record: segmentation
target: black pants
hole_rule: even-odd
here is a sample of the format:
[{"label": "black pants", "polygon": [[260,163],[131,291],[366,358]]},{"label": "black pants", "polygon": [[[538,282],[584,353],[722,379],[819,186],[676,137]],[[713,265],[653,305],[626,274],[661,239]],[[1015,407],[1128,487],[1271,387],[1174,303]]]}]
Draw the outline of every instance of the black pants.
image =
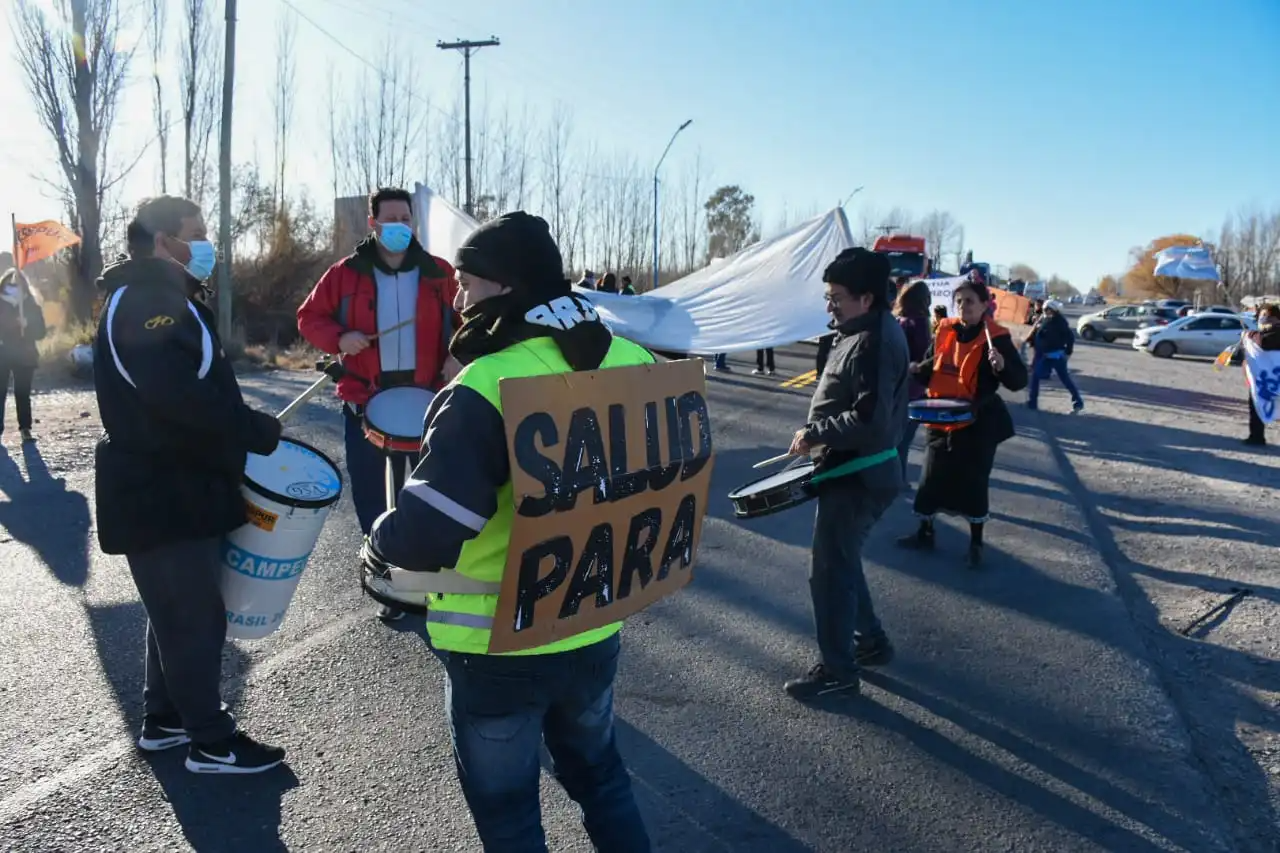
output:
[{"label": "black pants", "polygon": [[1265,425],[1258,413],[1253,400],[1253,396],[1251,394],[1248,399],[1249,415],[1249,437],[1253,439],[1265,439]]},{"label": "black pants", "polygon": [[766,359],[767,361],[767,369],[771,371],[775,369],[774,352],[773,348],[769,348],[756,351],[757,368],[762,371],[766,369]]},{"label": "black pants", "polygon": [[7,394],[11,374],[19,429],[32,429],[32,418],[31,395],[34,367],[24,366],[11,362],[0,361],[0,433],[3,428]]},{"label": "black pants", "polygon": [[236,721],[221,708],[221,677],[222,653],[227,627],[226,613],[220,587],[220,538],[174,543],[144,552],[127,555],[128,565],[148,616],[146,640],[146,678],[144,700],[146,714],[161,716],[178,715],[193,742],[211,743],[233,735]]}]

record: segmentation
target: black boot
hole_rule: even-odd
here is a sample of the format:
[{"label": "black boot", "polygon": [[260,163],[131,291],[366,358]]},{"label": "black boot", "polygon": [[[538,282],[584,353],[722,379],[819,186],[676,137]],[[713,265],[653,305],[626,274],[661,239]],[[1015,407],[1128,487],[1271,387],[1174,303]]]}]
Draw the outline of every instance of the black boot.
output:
[{"label": "black boot", "polygon": [[983,535],[984,523],[970,523],[971,538],[967,558],[967,564],[969,568],[974,569],[979,568],[982,562],[984,545],[983,542]]},{"label": "black boot", "polygon": [[912,550],[933,550],[935,543],[935,533],[932,519],[922,519],[916,533],[897,539],[897,546]]}]

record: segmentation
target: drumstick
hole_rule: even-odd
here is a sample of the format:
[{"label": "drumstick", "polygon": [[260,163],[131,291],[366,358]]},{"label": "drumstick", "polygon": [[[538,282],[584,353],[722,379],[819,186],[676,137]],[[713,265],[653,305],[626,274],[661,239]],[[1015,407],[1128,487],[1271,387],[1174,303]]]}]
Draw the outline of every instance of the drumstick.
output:
[{"label": "drumstick", "polygon": [[786,452],[779,455],[764,460],[753,465],[753,469],[758,469],[768,465],[783,461],[787,459],[792,458],[793,454]]},{"label": "drumstick", "polygon": [[[753,469],[758,469],[768,465],[783,461],[790,458],[796,458],[804,456],[809,454],[793,454],[786,452],[777,456],[764,460],[753,465]],[[811,450],[815,450],[823,446],[819,444],[812,447]]]},{"label": "drumstick", "polygon": [[398,330],[407,326],[415,322],[416,318],[412,317],[391,327],[379,331],[371,335],[367,336],[368,340],[372,341],[382,336]]},{"label": "drumstick", "polygon": [[305,390],[295,399],[291,402],[276,416],[278,421],[282,422],[289,418],[304,404],[311,398],[316,395],[326,382],[331,380],[328,375],[324,375]]}]

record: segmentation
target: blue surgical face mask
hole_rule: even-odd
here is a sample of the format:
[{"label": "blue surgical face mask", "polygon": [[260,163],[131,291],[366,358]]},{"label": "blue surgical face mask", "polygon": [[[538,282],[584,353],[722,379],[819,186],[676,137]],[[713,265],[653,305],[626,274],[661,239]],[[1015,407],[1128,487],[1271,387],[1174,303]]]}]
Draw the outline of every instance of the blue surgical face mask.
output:
[{"label": "blue surgical face mask", "polygon": [[216,262],[216,250],[210,241],[196,240],[189,243],[191,257],[185,268],[190,275],[202,282],[207,280],[213,272]]},{"label": "blue surgical face mask", "polygon": [[381,223],[378,232],[378,240],[387,251],[397,254],[405,251],[409,246],[414,233],[410,226],[402,223]]}]

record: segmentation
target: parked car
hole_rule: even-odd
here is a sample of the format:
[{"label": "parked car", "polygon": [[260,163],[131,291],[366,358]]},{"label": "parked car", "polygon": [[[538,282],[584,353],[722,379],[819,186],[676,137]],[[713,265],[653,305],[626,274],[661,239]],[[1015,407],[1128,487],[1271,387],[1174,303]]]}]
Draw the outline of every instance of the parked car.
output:
[{"label": "parked car", "polygon": [[1224,350],[1237,344],[1243,331],[1257,328],[1252,321],[1237,316],[1213,312],[1197,314],[1177,319],[1167,325],[1142,329],[1135,334],[1132,344],[1134,349],[1145,350],[1158,357],[1169,358],[1179,354],[1184,355],[1216,356]]},{"label": "parked car", "polygon": [[1132,337],[1141,327],[1163,325],[1177,319],[1176,310],[1148,305],[1120,305],[1098,312],[1082,316],[1077,322],[1077,333],[1085,340],[1094,340],[1101,339],[1109,343],[1120,337]]},{"label": "parked car", "polygon": [[1191,305],[1186,305],[1177,310],[1180,317],[1208,313],[1227,314],[1234,315],[1238,313],[1236,310],[1226,306],[1219,305],[1197,308]]}]

